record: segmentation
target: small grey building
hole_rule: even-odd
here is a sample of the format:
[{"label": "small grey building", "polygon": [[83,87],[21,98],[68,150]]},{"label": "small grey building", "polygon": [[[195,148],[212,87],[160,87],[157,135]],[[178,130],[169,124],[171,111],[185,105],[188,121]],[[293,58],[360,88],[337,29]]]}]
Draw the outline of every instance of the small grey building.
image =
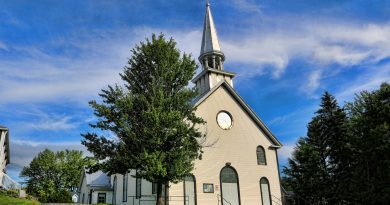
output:
[{"label": "small grey building", "polygon": [[111,203],[112,199],[112,187],[110,181],[110,177],[106,174],[101,171],[89,174],[85,168],[84,168],[81,175],[80,182],[78,202],[84,204]]}]

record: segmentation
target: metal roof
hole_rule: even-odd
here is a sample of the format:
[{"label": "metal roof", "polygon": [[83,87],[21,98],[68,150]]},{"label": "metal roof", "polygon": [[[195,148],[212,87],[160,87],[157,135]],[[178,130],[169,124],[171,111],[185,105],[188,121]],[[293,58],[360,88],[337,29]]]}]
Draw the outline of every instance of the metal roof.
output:
[{"label": "metal roof", "polygon": [[94,187],[106,187],[110,188],[111,187],[110,178],[107,174],[102,172],[103,171],[98,171],[94,173],[88,174],[86,170],[85,173],[85,178],[87,186]]},{"label": "metal roof", "polygon": [[207,2],[206,7],[206,11],[204,23],[203,35],[201,45],[200,57],[201,56],[205,55],[203,54],[214,53],[222,53],[218,38],[216,29],[211,12],[210,6],[209,2]]}]

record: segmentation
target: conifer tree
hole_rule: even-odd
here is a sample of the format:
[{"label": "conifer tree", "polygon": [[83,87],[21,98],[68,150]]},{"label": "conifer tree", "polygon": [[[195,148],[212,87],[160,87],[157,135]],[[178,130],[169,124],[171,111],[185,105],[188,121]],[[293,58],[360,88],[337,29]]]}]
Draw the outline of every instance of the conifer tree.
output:
[{"label": "conifer tree", "polygon": [[95,133],[85,133],[83,143],[99,162],[92,167],[90,171],[102,170],[110,174],[119,173],[125,173],[130,169],[137,169],[137,176],[157,184],[157,204],[163,204],[162,187],[170,182],[178,182],[191,172],[193,168],[193,161],[201,155],[201,146],[197,139],[204,136],[196,127],[204,122],[201,118],[195,116],[195,109],[190,102],[196,95],[196,90],[188,87],[188,83],[196,72],[196,64],[190,55],[185,54],[181,55],[173,39],[166,40],[162,34],[158,36],[153,35],[151,40],[147,39],[132,50],[132,55],[121,76],[125,86],[110,86],[100,94],[104,102],[91,101],[90,103],[99,121],[91,126],[102,131],[109,131],[114,134],[115,139],[110,139],[108,135],[99,136]]},{"label": "conifer tree", "polygon": [[289,167],[284,167],[284,173],[286,174],[288,183],[290,184],[297,195],[303,198],[306,203],[313,204],[335,204],[341,201],[338,191],[338,184],[342,183],[340,178],[344,175],[344,161],[347,161],[344,151],[347,139],[346,133],[346,116],[344,112],[338,105],[334,97],[326,91],[321,99],[320,109],[316,113],[316,115],[308,125],[307,137],[300,138],[294,151],[291,159],[289,159]]},{"label": "conifer tree", "polygon": [[298,141],[294,151],[291,158],[288,159],[288,167],[284,167],[283,171],[286,176],[284,179],[286,184],[290,186],[294,192],[297,201],[300,201],[299,204],[320,204],[318,203],[321,199],[321,195],[318,191],[321,175],[319,163],[320,161],[320,156],[318,150],[308,141],[308,137],[301,137]]},{"label": "conifer tree", "polygon": [[326,153],[324,155],[327,166],[326,171],[329,177],[327,183],[327,189],[326,196],[328,203],[333,204],[343,204],[347,202],[347,197],[350,191],[348,188],[350,182],[351,162],[351,150],[350,141],[347,129],[347,118],[344,110],[339,107],[335,98],[326,91],[322,99],[321,108],[317,113],[319,118],[319,131],[325,140]]},{"label": "conifer tree", "polygon": [[378,90],[371,92],[364,91],[357,95],[353,103],[347,104],[348,115],[350,123],[349,131],[353,137],[351,141],[353,153],[352,174],[352,181],[350,185],[351,193],[351,200],[352,204],[388,204],[390,200],[390,110],[390,85],[384,82]]}]

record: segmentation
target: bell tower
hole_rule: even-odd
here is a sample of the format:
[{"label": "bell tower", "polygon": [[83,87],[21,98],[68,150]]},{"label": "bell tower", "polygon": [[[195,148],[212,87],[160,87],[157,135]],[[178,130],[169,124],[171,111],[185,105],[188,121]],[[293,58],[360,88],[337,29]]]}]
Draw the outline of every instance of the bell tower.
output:
[{"label": "bell tower", "polygon": [[233,83],[232,79],[235,75],[235,73],[224,71],[223,63],[225,60],[225,56],[221,49],[218,39],[217,33],[211,12],[210,4],[207,0],[206,7],[206,12],[204,22],[203,34],[202,39],[201,46],[200,55],[198,59],[202,66],[202,72],[197,75],[192,81],[196,86],[198,90],[200,95],[208,91],[220,82],[224,80],[231,86],[233,87]]}]

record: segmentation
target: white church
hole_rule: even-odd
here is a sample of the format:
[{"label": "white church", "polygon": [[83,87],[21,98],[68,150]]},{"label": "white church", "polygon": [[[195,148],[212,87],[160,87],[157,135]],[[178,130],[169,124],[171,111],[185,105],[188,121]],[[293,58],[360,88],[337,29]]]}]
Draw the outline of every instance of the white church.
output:
[{"label": "white church", "polygon": [[[199,96],[192,102],[196,108],[196,115],[206,120],[205,130],[207,134],[206,140],[212,145],[203,148],[203,160],[196,160],[192,175],[185,178],[182,182],[175,184],[171,183],[166,194],[167,204],[172,205],[274,205],[282,204],[282,191],[278,167],[278,149],[283,146],[267,127],[238,94],[233,87],[233,78],[235,74],[224,69],[225,56],[221,49],[209,4],[207,2],[203,34],[199,59],[203,69],[192,81],[199,90]],[[80,181],[79,203],[90,204],[103,203],[123,205],[151,205],[156,203],[156,184],[134,177],[137,171],[131,170],[126,175],[118,174],[108,176],[101,172],[90,174],[83,172]]]}]

